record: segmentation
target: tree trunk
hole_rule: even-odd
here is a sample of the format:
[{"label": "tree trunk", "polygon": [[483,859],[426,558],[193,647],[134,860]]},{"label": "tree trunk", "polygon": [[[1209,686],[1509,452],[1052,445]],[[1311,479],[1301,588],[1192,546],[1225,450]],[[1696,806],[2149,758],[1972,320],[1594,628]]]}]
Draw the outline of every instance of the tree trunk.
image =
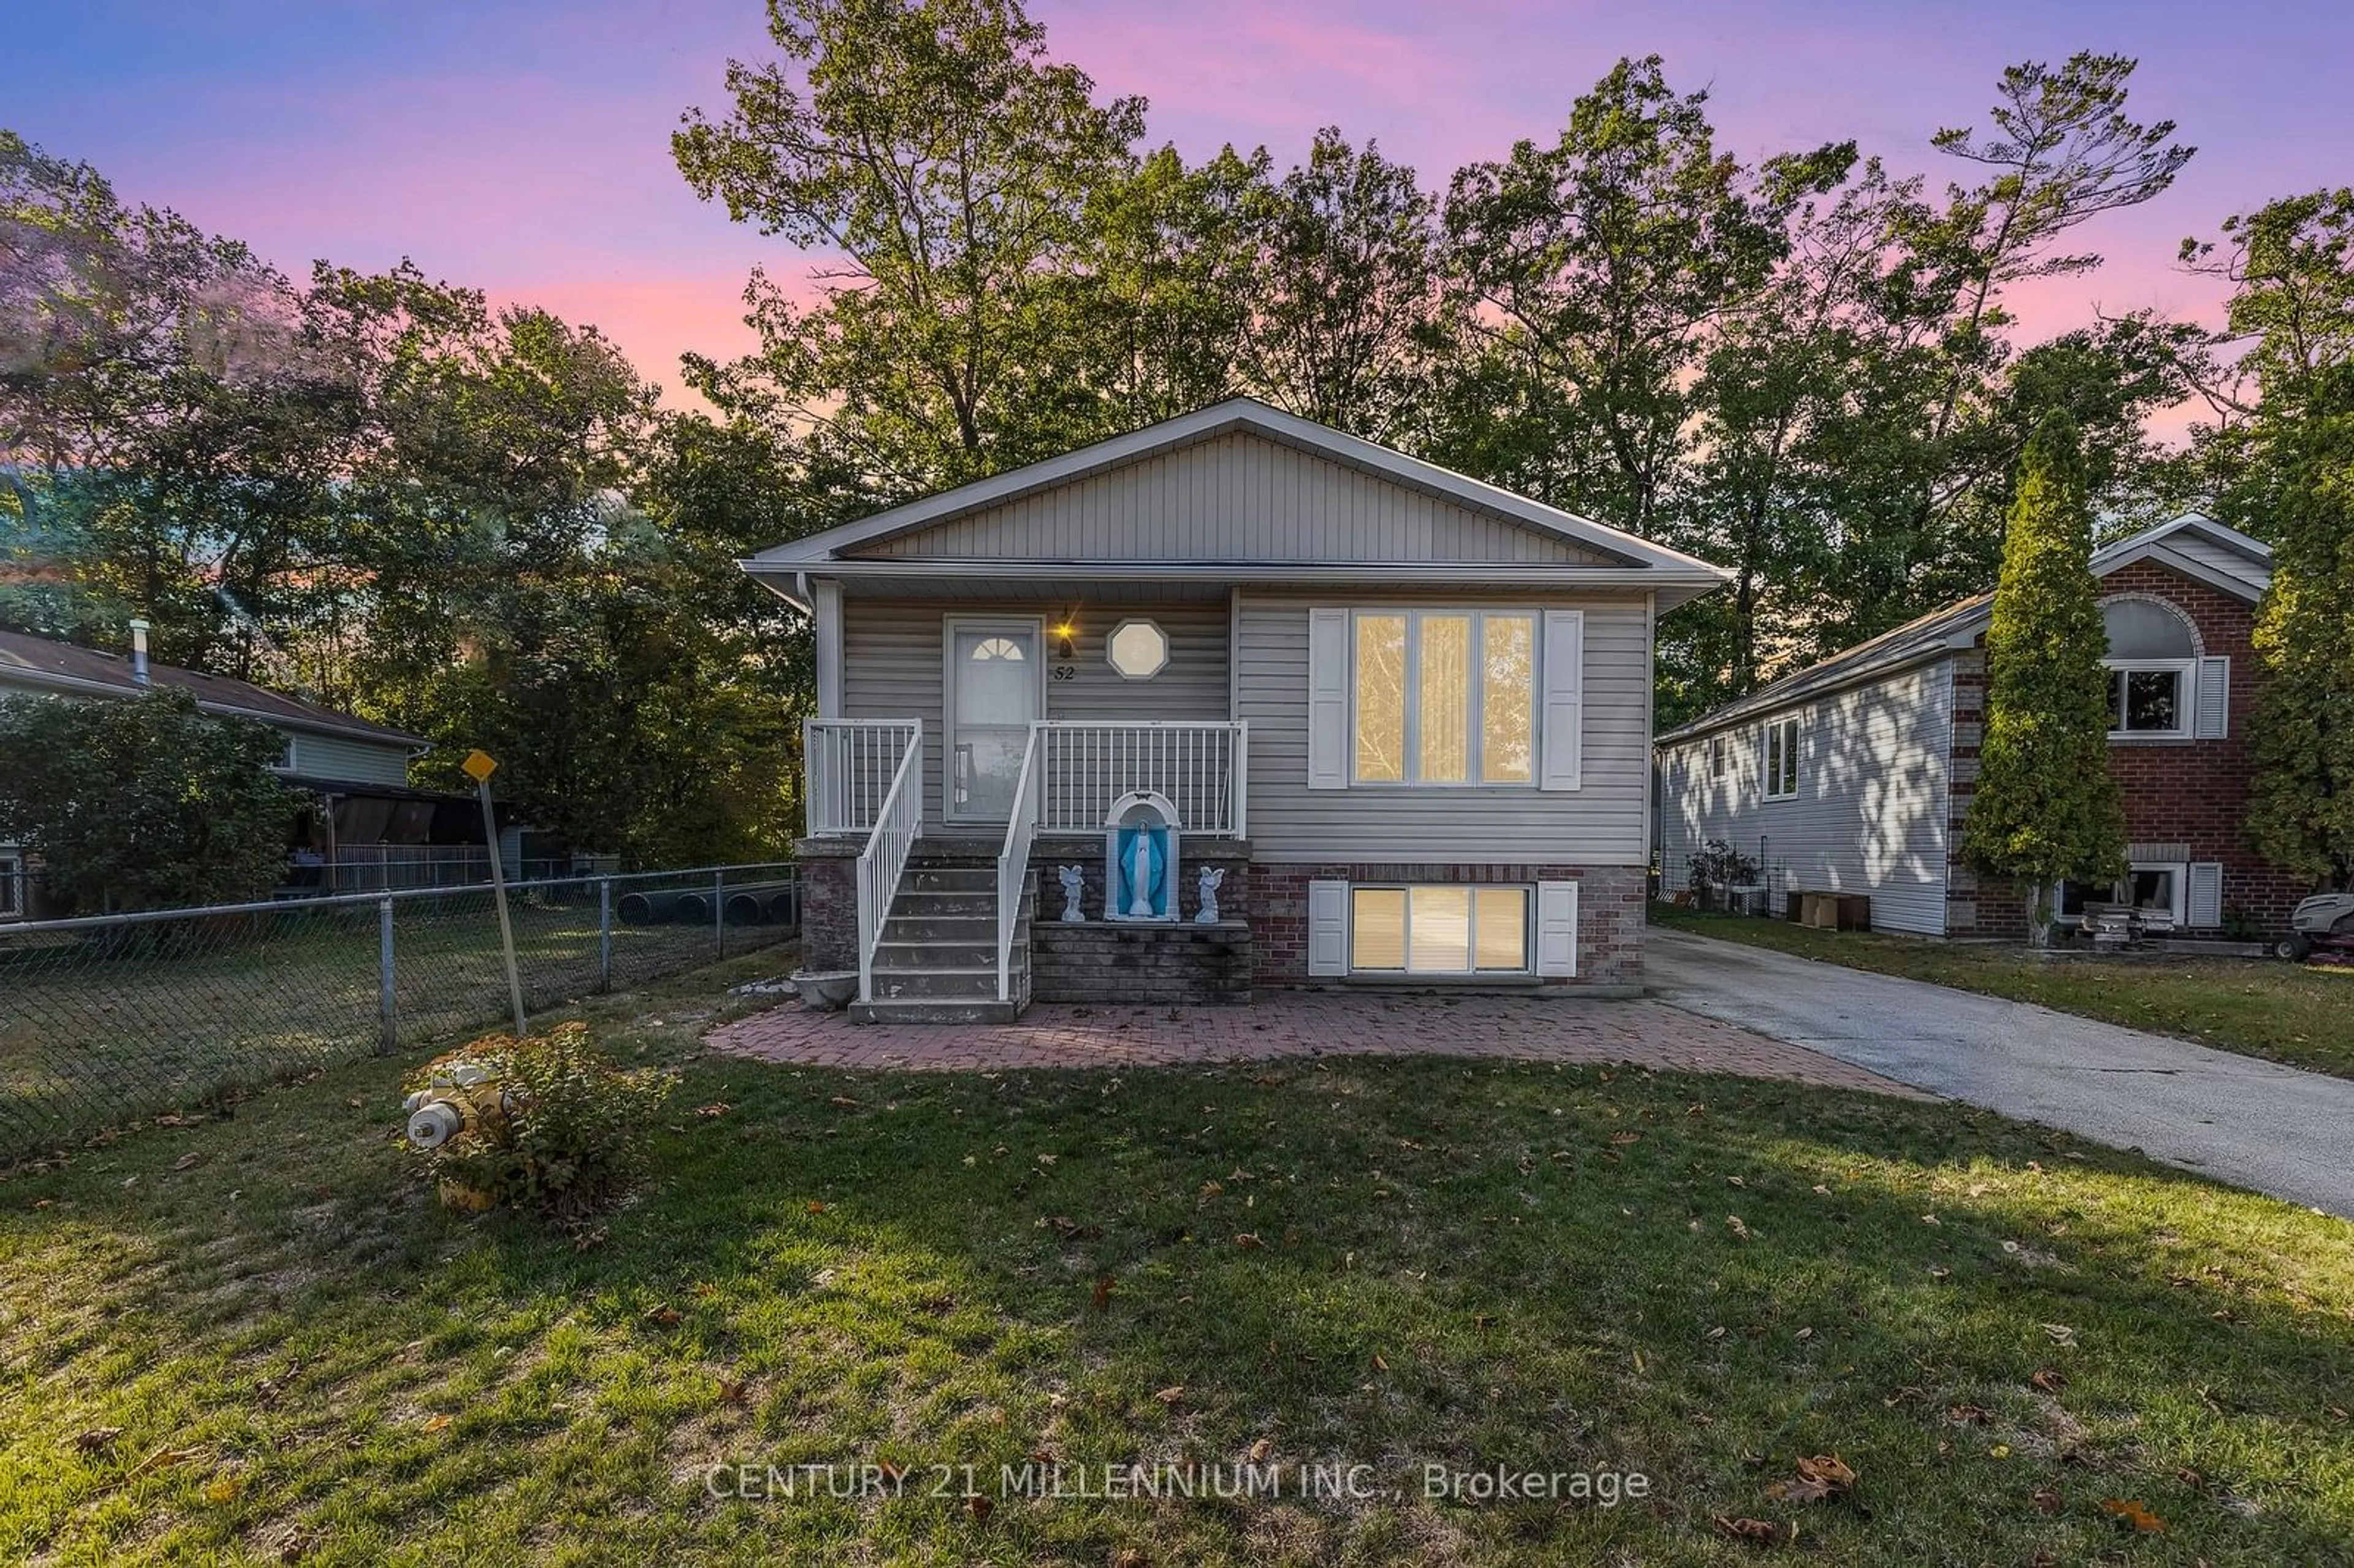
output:
[{"label": "tree trunk", "polygon": [[2047,889],[2036,885],[2026,894],[2026,908],[2030,946],[2037,949],[2047,949],[2052,946],[2052,911]]}]

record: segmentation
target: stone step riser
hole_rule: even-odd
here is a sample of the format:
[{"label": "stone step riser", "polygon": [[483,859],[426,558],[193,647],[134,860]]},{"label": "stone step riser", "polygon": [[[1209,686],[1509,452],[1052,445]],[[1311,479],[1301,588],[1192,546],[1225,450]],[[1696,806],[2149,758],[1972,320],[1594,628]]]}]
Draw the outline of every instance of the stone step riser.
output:
[{"label": "stone step riser", "polygon": [[905,1001],[852,1003],[847,1012],[854,1022],[871,1023],[967,1024],[1010,1022],[1018,1017],[1023,1003],[1013,1001],[1000,1002],[992,998],[983,1001]]}]

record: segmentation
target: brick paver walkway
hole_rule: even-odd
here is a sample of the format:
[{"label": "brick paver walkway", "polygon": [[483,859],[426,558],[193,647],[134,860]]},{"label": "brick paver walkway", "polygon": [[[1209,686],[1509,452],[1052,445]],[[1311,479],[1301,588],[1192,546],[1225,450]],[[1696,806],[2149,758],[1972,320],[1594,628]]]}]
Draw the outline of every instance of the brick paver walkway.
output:
[{"label": "brick paver walkway", "polygon": [[1150,1066],[1319,1055],[1443,1054],[1713,1072],[1920,1097],[1919,1091],[1835,1058],[1653,1001],[1304,992],[1274,994],[1246,1006],[1168,1008],[1038,1004],[1013,1023],[959,1025],[854,1024],[843,1013],[815,1013],[792,1001],[718,1028],[707,1039],[716,1051],[762,1060],[850,1068],[971,1071],[1056,1067]]}]

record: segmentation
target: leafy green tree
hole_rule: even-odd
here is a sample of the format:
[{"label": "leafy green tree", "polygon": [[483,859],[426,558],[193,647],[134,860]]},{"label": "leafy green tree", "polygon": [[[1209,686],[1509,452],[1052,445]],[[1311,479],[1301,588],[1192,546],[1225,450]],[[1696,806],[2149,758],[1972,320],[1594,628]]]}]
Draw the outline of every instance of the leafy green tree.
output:
[{"label": "leafy green tree", "polygon": [[47,880],[84,912],[172,908],[260,898],[282,877],[294,821],[305,800],[270,771],[283,744],[270,728],[255,721],[205,715],[185,692],[162,691],[136,698],[77,701],[38,696],[0,698],[0,834],[39,854]]},{"label": "leafy green tree", "polygon": [[2250,837],[2265,858],[2341,889],[2354,885],[2354,363],[2341,363],[2315,373],[2299,417],[2272,425],[2267,459],[2282,476],[2273,519],[2273,577],[2258,612],[2254,641],[2263,679],[2248,729],[2257,769],[2249,814]]},{"label": "leafy green tree", "polygon": [[2039,947],[2050,939],[2052,886],[2064,880],[2106,883],[2124,872],[2125,824],[2120,795],[2108,770],[2106,637],[2090,564],[2092,525],[2075,429],[2064,414],[2053,413],[2041,422],[2022,459],[1987,639],[1988,673],[1978,777],[1965,821],[1960,855],[1976,871],[2024,887],[2031,927]]},{"label": "leafy green tree", "polygon": [[1549,497],[1649,538],[1669,535],[1690,449],[1691,384],[1715,322],[1764,290],[1787,243],[1781,218],[1796,192],[1838,176],[1853,158],[1852,145],[1809,155],[1807,175],[1766,181],[1716,147],[1702,93],[1676,96],[1657,57],[1620,62],[1574,105],[1564,131],[1550,147],[1522,141],[1504,162],[1469,165],[1455,175],[1443,215],[1467,321],[1490,350],[1512,363],[1530,389],[1527,444],[1549,455],[1521,478]]},{"label": "leafy green tree", "polygon": [[769,0],[769,36],[785,58],[778,64],[729,63],[726,79],[733,111],[718,120],[691,110],[672,144],[679,168],[701,197],[723,201],[731,217],[824,258],[808,305],[757,272],[746,294],[763,345],[752,358],[726,366],[691,359],[689,378],[722,410],[739,410],[763,400],[843,446],[884,497],[932,491],[1075,445],[1066,409],[1072,389],[1054,374],[1059,276],[1085,270],[1096,247],[1087,218],[1093,195],[1133,170],[1145,105],[1134,98],[1098,103],[1086,74],[1045,57],[1043,30],[1012,0]]}]

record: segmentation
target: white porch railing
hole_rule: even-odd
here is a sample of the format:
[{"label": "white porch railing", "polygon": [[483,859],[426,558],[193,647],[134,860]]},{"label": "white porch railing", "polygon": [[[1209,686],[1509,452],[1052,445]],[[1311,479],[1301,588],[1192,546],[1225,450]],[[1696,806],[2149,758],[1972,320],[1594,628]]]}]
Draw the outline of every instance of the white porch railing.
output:
[{"label": "white porch railing", "polygon": [[1155,792],[1172,802],[1185,833],[1240,837],[1246,834],[1247,725],[1242,722],[1103,722],[1048,721],[1034,727],[1041,770],[1040,828],[1048,832],[1097,832],[1104,828],[1114,803],[1130,792]]},{"label": "white porch railing", "polygon": [[997,863],[997,991],[999,1001],[1011,1001],[1012,952],[1022,900],[1030,878],[1029,859],[1039,820],[1041,800],[1039,761],[1043,726],[1033,726],[1013,796],[1005,841]]},{"label": "white porch railing", "polygon": [[918,720],[808,719],[804,725],[804,753],[809,835],[868,832],[880,821],[885,800],[907,755],[921,752],[921,726]]},{"label": "white porch railing", "polygon": [[923,791],[920,778],[923,751],[920,721],[907,721],[908,738],[875,810],[872,833],[857,862],[857,875],[860,1001],[873,1001],[873,969],[876,948],[914,841],[922,835]]}]

